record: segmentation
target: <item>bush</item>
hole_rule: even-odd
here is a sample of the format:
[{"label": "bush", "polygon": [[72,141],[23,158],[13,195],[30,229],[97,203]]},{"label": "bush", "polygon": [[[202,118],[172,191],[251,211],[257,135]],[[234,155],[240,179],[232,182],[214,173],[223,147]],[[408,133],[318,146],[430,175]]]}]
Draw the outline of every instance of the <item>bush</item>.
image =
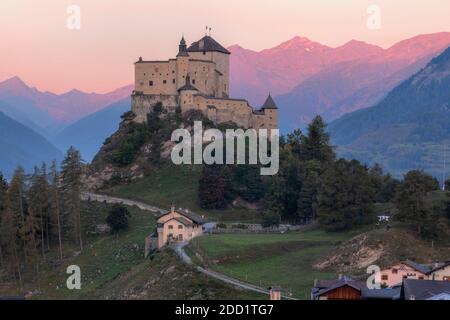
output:
[{"label": "bush", "polygon": [[224,223],[217,223],[216,225],[216,229],[226,229],[227,227],[228,226]]},{"label": "bush", "polygon": [[106,222],[110,228],[111,232],[112,233],[116,233],[120,231],[125,230],[128,228],[128,218],[130,215],[128,208],[121,204],[115,204],[109,211],[109,213],[106,219]]},{"label": "bush", "polygon": [[232,228],[237,229],[248,229],[248,225],[242,224],[234,224],[233,223]]},{"label": "bush", "polygon": [[274,226],[278,227],[280,223],[280,220],[281,218],[279,214],[275,212],[269,211],[264,214],[262,220],[262,227],[267,228],[274,227]]}]

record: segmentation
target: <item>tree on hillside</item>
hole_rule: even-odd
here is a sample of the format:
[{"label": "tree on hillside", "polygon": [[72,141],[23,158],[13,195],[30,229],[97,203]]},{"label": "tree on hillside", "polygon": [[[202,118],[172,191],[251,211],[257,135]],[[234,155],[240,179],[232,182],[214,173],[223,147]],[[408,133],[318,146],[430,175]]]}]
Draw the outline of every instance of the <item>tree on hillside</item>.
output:
[{"label": "tree on hillside", "polygon": [[[4,179],[3,175],[0,171],[0,226],[2,225],[2,221],[7,209],[6,203],[7,197],[7,193],[8,185],[6,179]],[[3,244],[1,237],[1,229],[0,232],[0,267],[2,267],[4,263]]]},{"label": "tree on hillside", "polygon": [[400,181],[392,178],[390,174],[385,175],[381,166],[377,163],[372,167],[371,167],[369,171],[371,182],[373,186],[376,191],[375,200],[378,202],[383,203],[390,202],[395,196],[396,189]]},{"label": "tree on hillside", "polygon": [[199,186],[198,193],[200,206],[205,209],[222,209],[226,207],[226,192],[225,188],[226,184],[225,179],[221,165],[204,165],[202,168],[202,172],[199,181]]},{"label": "tree on hillside", "polygon": [[429,217],[434,214],[432,209],[428,207],[425,201],[427,194],[432,191],[439,189],[439,183],[436,179],[422,171],[414,170],[407,173],[403,182],[398,186],[396,194],[395,203],[399,213],[395,216],[398,220],[410,223],[415,226],[419,235],[424,236],[423,230],[425,225],[427,229],[430,229],[430,224],[436,223]]},{"label": "tree on hillside", "polygon": [[445,182],[445,190],[450,192],[450,178],[448,178]]},{"label": "tree on hillside", "polygon": [[81,178],[83,163],[80,152],[72,147],[67,152],[66,156],[62,163],[61,172],[61,190],[63,195],[64,209],[64,221],[63,225],[67,225],[72,227],[72,232],[68,231],[76,241],[82,251],[83,245],[81,221],[81,206],[80,202],[81,190]]},{"label": "tree on hillside", "polygon": [[44,163],[41,172],[37,166],[35,166],[33,175],[31,177],[31,182],[27,194],[30,205],[29,206],[29,212],[38,225],[37,232],[40,239],[40,247],[43,259],[45,259],[45,253],[49,246],[49,231],[50,201],[48,192],[49,188],[47,178],[46,167]]},{"label": "tree on hillside", "polygon": [[110,228],[111,233],[116,233],[120,231],[125,230],[128,228],[128,218],[130,215],[128,208],[121,204],[115,204],[109,211],[107,218],[106,217],[106,222]]},{"label": "tree on hillside", "polygon": [[326,229],[331,231],[342,230],[348,230],[353,228],[373,221],[374,203],[374,190],[370,183],[369,175],[366,167],[362,166],[357,160],[348,161],[341,159],[329,167],[322,176],[317,198],[317,215],[319,224]]},{"label": "tree on hillside", "polygon": [[308,131],[307,135],[301,135],[301,142],[300,151],[302,160],[316,160],[322,162],[327,162],[335,160],[335,154],[332,147],[330,143],[330,137],[326,130],[327,125],[320,116],[316,116],[308,126]]},{"label": "tree on hillside", "polygon": [[8,202],[10,211],[13,216],[11,220],[14,225],[16,237],[18,245],[18,252],[22,252],[26,262],[27,259],[26,244],[24,227],[25,229],[25,223],[28,207],[27,201],[25,193],[25,178],[26,180],[24,169],[20,166],[15,170],[11,181],[8,190]]},{"label": "tree on hillside", "polygon": [[50,170],[50,174],[51,184],[49,187],[49,194],[51,206],[52,217],[54,217],[49,220],[56,222],[56,236],[58,240],[59,254],[61,260],[63,259],[62,246],[62,239],[61,216],[61,206],[60,183],[60,178],[59,174],[57,170],[57,166],[56,161],[53,161]]}]

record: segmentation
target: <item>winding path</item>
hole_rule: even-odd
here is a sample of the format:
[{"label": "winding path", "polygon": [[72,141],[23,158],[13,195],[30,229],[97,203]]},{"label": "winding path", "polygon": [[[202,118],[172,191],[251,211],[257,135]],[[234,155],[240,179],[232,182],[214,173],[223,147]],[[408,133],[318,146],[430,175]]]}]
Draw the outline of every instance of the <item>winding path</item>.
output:
[{"label": "winding path", "polygon": [[[174,250],[183,262],[194,267],[198,271],[208,276],[231,285],[250,291],[269,295],[269,290],[239,280],[225,275],[221,273],[195,265],[190,257],[186,253],[184,248],[189,242],[181,242],[174,245]],[[82,200],[87,200],[110,203],[122,203],[131,206],[135,206],[142,210],[151,211],[155,216],[168,211],[161,208],[137,201],[105,195],[88,192],[83,192],[81,196]],[[294,300],[298,300],[289,296],[282,295],[282,299]]]}]

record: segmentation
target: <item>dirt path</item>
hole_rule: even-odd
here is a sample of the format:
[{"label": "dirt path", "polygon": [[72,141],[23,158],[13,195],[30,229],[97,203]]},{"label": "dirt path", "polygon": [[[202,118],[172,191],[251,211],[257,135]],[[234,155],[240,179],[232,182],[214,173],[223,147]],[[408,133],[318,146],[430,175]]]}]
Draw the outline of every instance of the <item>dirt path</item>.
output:
[{"label": "dirt path", "polygon": [[[198,271],[208,276],[231,285],[247,290],[263,294],[269,295],[269,290],[267,289],[256,286],[225,275],[218,272],[195,265],[190,257],[185,253],[184,248],[188,243],[186,242],[175,244],[174,250],[183,262],[194,267]],[[110,203],[122,203],[131,206],[136,206],[142,210],[146,210],[151,212],[156,215],[168,211],[142,202],[121,198],[87,192],[83,192],[81,196],[82,200],[87,200]],[[298,300],[294,298],[286,296],[282,296],[283,299],[294,300]]]}]

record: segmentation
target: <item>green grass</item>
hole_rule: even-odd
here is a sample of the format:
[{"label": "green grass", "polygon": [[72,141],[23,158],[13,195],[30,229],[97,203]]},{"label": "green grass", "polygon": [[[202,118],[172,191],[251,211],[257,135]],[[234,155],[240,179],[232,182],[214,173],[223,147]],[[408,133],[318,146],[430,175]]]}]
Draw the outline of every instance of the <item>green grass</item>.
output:
[{"label": "green grass", "polygon": [[192,211],[205,215],[208,219],[216,221],[239,222],[249,222],[257,223],[261,221],[261,215],[256,211],[243,208],[236,208],[229,206],[229,208],[222,210],[205,210],[201,208],[198,203],[198,183],[201,172],[201,166],[166,165],[153,174],[149,175],[140,180],[130,184],[112,187],[104,191],[105,193],[116,196],[142,201],[157,206],[168,209],[173,204],[178,207],[187,208]]},{"label": "green grass", "polygon": [[312,266],[314,261],[330,252],[337,244],[354,236],[359,232],[329,233],[316,229],[282,234],[227,234],[206,236],[194,239],[189,249],[191,255],[197,253],[202,257],[202,261],[211,268],[228,275],[263,287],[268,287],[274,285],[279,285],[286,291],[301,299],[309,299],[309,294],[315,278],[322,278],[326,279],[336,277],[335,273],[328,271],[315,271]]}]

